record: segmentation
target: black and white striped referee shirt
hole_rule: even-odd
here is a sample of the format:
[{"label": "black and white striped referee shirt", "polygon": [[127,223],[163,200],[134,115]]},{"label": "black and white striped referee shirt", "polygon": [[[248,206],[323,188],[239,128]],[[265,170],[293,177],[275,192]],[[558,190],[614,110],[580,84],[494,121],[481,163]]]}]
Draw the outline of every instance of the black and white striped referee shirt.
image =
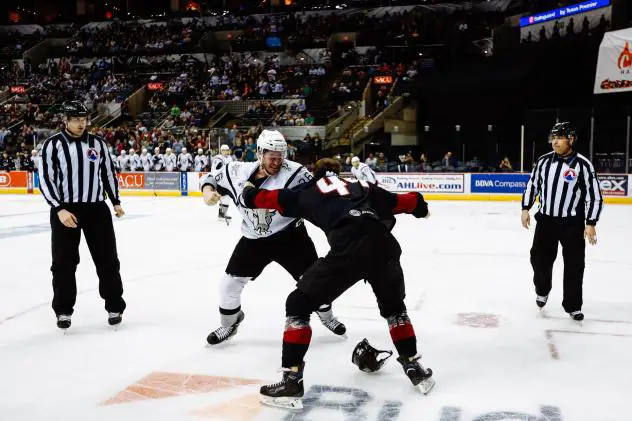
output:
[{"label": "black and white striped referee shirt", "polygon": [[522,199],[522,208],[529,210],[533,205],[538,195],[540,199],[540,207],[539,212],[548,216],[559,218],[585,219],[587,225],[595,225],[599,219],[603,206],[603,200],[598,179],[593,166],[587,158],[580,154],[575,153],[563,158],[551,152],[539,158],[533,170]]},{"label": "black and white striped referee shirt", "polygon": [[58,211],[71,203],[92,203],[104,201],[107,195],[114,205],[120,205],[118,183],[113,162],[106,145],[102,139],[86,132],[81,138],[73,138],[63,130],[47,139],[44,143],[39,167],[40,185],[40,191],[54,211]]}]

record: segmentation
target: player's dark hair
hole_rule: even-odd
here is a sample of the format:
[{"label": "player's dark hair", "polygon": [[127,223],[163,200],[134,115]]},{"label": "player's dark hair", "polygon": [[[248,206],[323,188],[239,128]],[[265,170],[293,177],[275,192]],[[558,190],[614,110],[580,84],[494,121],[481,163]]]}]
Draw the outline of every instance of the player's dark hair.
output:
[{"label": "player's dark hair", "polygon": [[335,173],[336,175],[340,174],[342,167],[339,161],[331,158],[322,158],[316,162],[314,169],[314,174],[320,175],[321,177],[325,175],[329,172]]}]

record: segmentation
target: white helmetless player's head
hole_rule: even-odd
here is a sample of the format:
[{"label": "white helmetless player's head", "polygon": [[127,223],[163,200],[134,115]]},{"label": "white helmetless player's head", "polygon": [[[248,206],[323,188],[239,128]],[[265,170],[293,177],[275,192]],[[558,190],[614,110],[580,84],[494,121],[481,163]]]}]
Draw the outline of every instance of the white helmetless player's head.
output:
[{"label": "white helmetless player's head", "polygon": [[203,155],[204,152],[202,148],[199,148],[197,152],[199,156],[200,155]]},{"label": "white helmetless player's head", "polygon": [[148,152],[146,148],[143,148],[142,151],[142,155],[146,155]]},{"label": "white helmetless player's head", "polygon": [[184,146],[181,150],[182,155],[183,154],[186,154],[187,152],[187,150]]},{"label": "white helmetless player's head", "polygon": [[132,148],[129,149],[129,154],[132,155],[135,153],[135,150]]},{"label": "white helmetless player's head", "polygon": [[220,153],[225,156],[231,155],[230,154],[230,147],[226,144],[222,144],[220,148]]},{"label": "white helmetless player's head", "polygon": [[123,150],[125,149],[121,150],[120,155],[122,156],[126,156],[126,154],[127,154],[125,150]]},{"label": "white helmetless player's head", "polygon": [[171,148],[167,148],[166,150],[166,154],[168,155],[171,154],[172,150]]},{"label": "white helmetless player's head", "polygon": [[160,148],[159,147],[155,147],[154,149],[154,153],[157,154],[161,153],[160,152]]},{"label": "white helmetless player's head", "polygon": [[260,162],[260,166],[268,176],[273,176],[279,173],[287,154],[287,143],[282,133],[276,130],[264,130],[258,138],[257,141],[257,155]]},{"label": "white helmetless player's head", "polygon": [[351,159],[351,163],[354,168],[358,168],[360,163],[360,161],[359,157],[355,156]]}]

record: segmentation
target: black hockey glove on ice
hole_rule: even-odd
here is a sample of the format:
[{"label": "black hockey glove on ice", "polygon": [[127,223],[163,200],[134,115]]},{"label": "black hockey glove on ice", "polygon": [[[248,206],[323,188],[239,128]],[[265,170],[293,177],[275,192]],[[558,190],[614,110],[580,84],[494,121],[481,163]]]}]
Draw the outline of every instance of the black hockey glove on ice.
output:
[{"label": "black hockey glove on ice", "polygon": [[428,206],[427,202],[425,202],[423,195],[420,193],[418,193],[417,201],[417,205],[415,209],[413,210],[412,215],[416,217],[417,218],[423,218],[427,216],[428,214]]}]

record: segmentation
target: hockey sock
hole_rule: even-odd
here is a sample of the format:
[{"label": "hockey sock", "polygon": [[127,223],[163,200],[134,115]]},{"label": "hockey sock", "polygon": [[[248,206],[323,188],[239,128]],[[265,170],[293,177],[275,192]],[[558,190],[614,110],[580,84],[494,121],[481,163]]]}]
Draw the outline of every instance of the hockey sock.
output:
[{"label": "hockey sock", "polygon": [[289,316],[286,320],[286,324],[283,337],[282,358],[282,367],[288,368],[298,366],[302,363],[309,346],[311,340],[312,332],[309,321],[295,316]]},{"label": "hockey sock", "polygon": [[326,321],[330,321],[333,317],[333,313],[331,308],[331,304],[327,304],[319,307],[317,311],[318,315],[322,320]]},{"label": "hockey sock", "polygon": [[220,307],[219,312],[220,310],[220,320],[221,326],[225,327],[229,327],[236,323],[239,317],[239,313],[241,310],[241,305],[235,309],[227,310],[229,309],[224,309]]},{"label": "hockey sock", "polygon": [[219,207],[219,217],[224,217],[227,215],[228,205],[220,204]]},{"label": "hockey sock", "polygon": [[412,324],[406,312],[402,312],[392,316],[387,319],[389,327],[390,335],[399,355],[407,357],[413,356],[417,354],[416,342],[416,338]]}]

